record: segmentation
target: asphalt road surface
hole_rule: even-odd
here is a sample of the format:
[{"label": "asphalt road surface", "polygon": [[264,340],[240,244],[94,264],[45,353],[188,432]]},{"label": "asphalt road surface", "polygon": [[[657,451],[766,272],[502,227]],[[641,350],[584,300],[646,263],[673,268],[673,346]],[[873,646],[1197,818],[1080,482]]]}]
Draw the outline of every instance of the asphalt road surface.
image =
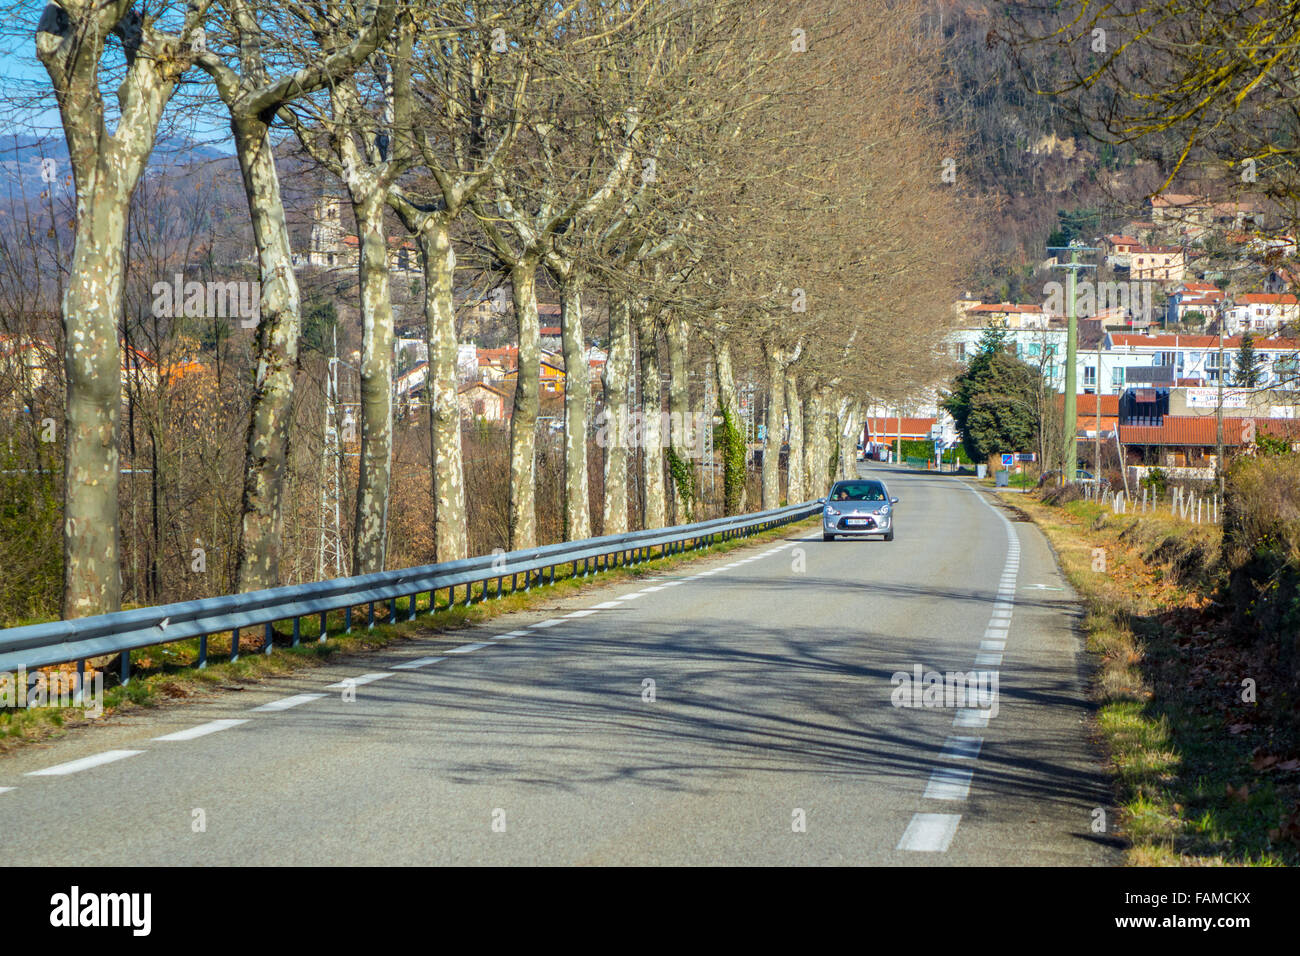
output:
[{"label": "asphalt road surface", "polygon": [[[1111,836],[1093,832],[1098,807],[1111,817],[1107,782],[1088,736],[1083,661],[1072,596],[1041,533],[962,480],[864,465],[888,481],[899,503],[896,540],[822,542],[818,528],[695,562],[652,580],[609,585],[452,636],[431,636],[237,692],[112,720],[0,759],[0,864],[661,864],[1108,865],[1120,862]],[[982,673],[984,695],[962,701],[915,695],[898,675],[912,676]]]}]

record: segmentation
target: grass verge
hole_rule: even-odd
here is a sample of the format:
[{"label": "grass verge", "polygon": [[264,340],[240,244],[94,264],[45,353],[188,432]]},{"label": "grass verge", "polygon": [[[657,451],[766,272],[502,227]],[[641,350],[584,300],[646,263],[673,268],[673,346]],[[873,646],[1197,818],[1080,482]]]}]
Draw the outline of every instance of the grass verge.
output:
[{"label": "grass verge", "polygon": [[1120,830],[1131,844],[1125,855],[1129,865],[1296,865],[1300,857],[1300,761],[1284,759],[1297,745],[1282,728],[1290,724],[1279,710],[1287,701],[1245,700],[1243,680],[1269,670],[1260,650],[1230,639],[1223,609],[1215,604],[1220,533],[1217,526],[1192,524],[1163,513],[1116,515],[1103,505],[1082,500],[1051,507],[1029,494],[1006,499],[1038,524],[1054,547],[1063,570],[1083,600],[1086,645],[1097,661],[1091,692],[1099,708],[1096,727],[1114,770]]}]

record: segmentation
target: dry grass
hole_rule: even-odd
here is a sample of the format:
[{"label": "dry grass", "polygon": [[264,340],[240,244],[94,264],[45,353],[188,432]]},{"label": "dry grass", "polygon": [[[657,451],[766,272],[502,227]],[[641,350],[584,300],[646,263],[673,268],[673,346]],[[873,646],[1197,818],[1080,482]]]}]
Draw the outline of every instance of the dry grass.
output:
[{"label": "dry grass", "polygon": [[1114,772],[1121,832],[1131,844],[1125,858],[1130,865],[1286,865],[1300,861],[1296,846],[1285,837],[1286,819],[1297,788],[1283,776],[1263,777],[1252,769],[1252,746],[1262,739],[1241,731],[1239,707],[1233,708],[1232,685],[1241,665],[1220,630],[1211,597],[1222,583],[1221,534],[1216,526],[1191,524],[1165,513],[1116,516],[1095,502],[1074,500],[1055,507],[1024,494],[1012,499],[1044,530],[1087,610],[1083,623],[1088,649],[1097,660],[1091,693],[1098,706],[1096,726]]}]

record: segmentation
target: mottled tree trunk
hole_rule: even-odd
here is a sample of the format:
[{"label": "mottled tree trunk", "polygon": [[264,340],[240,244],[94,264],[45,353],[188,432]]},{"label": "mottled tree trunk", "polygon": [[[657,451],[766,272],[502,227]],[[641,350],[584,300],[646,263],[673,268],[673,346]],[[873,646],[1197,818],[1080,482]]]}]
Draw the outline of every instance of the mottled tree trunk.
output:
[{"label": "mottled tree trunk", "polygon": [[694,421],[690,413],[686,322],[678,316],[672,314],[667,320],[665,329],[668,353],[669,373],[670,449],[675,460],[671,499],[673,524],[678,525],[692,521],[694,513],[694,496],[697,485],[696,472],[696,461],[702,438],[695,434]]},{"label": "mottled tree trunk", "polygon": [[802,503],[819,495],[809,495],[806,479],[804,464],[804,409],[799,393],[797,375],[786,374],[784,381],[785,412],[789,418],[788,459],[787,464],[787,499],[791,504]]},{"label": "mottled tree trunk", "polygon": [[825,495],[829,486],[828,473],[828,464],[827,418],[823,393],[818,387],[809,387],[805,401],[805,444],[804,465],[806,477],[806,491],[811,498],[817,498]]},{"label": "mottled tree trunk", "polygon": [[591,528],[588,483],[587,430],[587,408],[590,398],[590,377],[585,347],[581,311],[582,284],[577,275],[570,275],[561,285],[561,334],[565,371],[564,415],[565,419],[563,526],[566,540],[581,540],[591,536]]},{"label": "mottled tree trunk", "polygon": [[258,119],[237,117],[231,121],[258,253],[261,282],[258,357],[246,447],[242,515],[238,550],[237,585],[241,592],[278,586],[283,486],[287,463],[294,379],[298,358],[300,327],[299,290],[293,270],[289,237],[267,124]]},{"label": "mottled tree trunk", "polygon": [[780,455],[784,430],[785,382],[784,366],[779,352],[774,349],[767,353],[766,360],[768,383],[768,402],[762,473],[762,508],[766,510],[778,507],[780,503]]},{"label": "mottled tree trunk", "polygon": [[[64,492],[62,617],[71,619],[120,609],[121,583],[118,499],[120,468],[118,445],[123,359],[117,332],[124,286],[125,252],[131,197],[153,147],[161,114],[187,64],[174,57],[175,45],[129,4],[62,3],[46,5],[35,31],[35,49],[50,78],[67,142],[75,194],[75,243],[61,306],[65,337]],[[111,134],[106,127],[101,85],[108,78],[100,72],[107,39],[114,34],[119,42],[115,55],[125,55],[126,70],[117,78],[114,126]],[[192,27],[206,11],[206,3],[192,6],[188,22]],[[54,168],[55,180],[62,180],[65,170]]]},{"label": "mottled tree trunk", "polygon": [[742,514],[746,506],[746,465],[747,453],[746,440],[742,426],[729,343],[711,339],[714,355],[719,408],[724,419],[722,431],[722,451],[724,470],[724,515]]},{"label": "mottled tree trunk", "polygon": [[424,306],[429,363],[427,393],[429,397],[432,479],[436,560],[442,562],[459,560],[468,556],[468,542],[460,412],[457,387],[457,344],[453,293],[455,255],[449,223],[441,217],[429,217],[418,234],[425,280]]},{"label": "mottled tree trunk", "polygon": [[537,259],[526,255],[511,268],[513,303],[518,325],[518,366],[510,435],[509,550],[520,550],[536,547],[535,480],[536,425],[540,396],[540,333],[536,294]]},{"label": "mottled tree trunk", "polygon": [[384,226],[385,201],[381,191],[375,190],[359,202],[354,194],[353,206],[360,240],[359,277],[362,342],[360,376],[361,421],[360,452],[353,555],[353,568],[356,575],[384,571],[392,450],[392,357],[394,336],[389,277],[387,232]]},{"label": "mottled tree trunk", "polygon": [[606,535],[622,533],[628,531],[628,475],[627,394],[632,361],[631,324],[631,303],[625,296],[618,296],[609,305],[609,350],[603,375],[604,397],[603,419],[598,437],[605,453],[604,470],[604,484],[605,496],[602,533]]},{"label": "mottled tree trunk", "polygon": [[852,435],[848,433],[855,405],[849,398],[841,398],[838,403],[838,413],[836,417],[836,479],[845,479],[853,477],[853,463],[855,444]]},{"label": "mottled tree trunk", "polygon": [[63,618],[71,618],[117,610],[121,600],[118,506],[119,464],[118,442],[122,356],[116,328],[123,287],[123,250],[130,190],[104,181],[110,174],[101,172],[92,198],[78,198],[77,234],[72,266],[62,305],[65,336],[66,403],[65,408],[65,489]]},{"label": "mottled tree trunk", "polygon": [[642,412],[639,432],[642,451],[642,474],[645,502],[643,527],[649,529],[664,527],[667,515],[664,473],[661,382],[659,373],[658,334],[657,323],[643,301],[638,301],[636,309],[636,321],[640,361]]}]

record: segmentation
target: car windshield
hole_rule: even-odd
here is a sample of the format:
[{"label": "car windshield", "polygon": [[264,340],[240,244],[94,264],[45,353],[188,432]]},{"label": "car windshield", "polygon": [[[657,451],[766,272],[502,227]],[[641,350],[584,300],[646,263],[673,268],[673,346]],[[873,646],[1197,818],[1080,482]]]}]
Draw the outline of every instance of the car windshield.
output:
[{"label": "car windshield", "polygon": [[883,486],[878,482],[849,482],[836,485],[831,494],[832,500],[883,501],[886,497]]}]

